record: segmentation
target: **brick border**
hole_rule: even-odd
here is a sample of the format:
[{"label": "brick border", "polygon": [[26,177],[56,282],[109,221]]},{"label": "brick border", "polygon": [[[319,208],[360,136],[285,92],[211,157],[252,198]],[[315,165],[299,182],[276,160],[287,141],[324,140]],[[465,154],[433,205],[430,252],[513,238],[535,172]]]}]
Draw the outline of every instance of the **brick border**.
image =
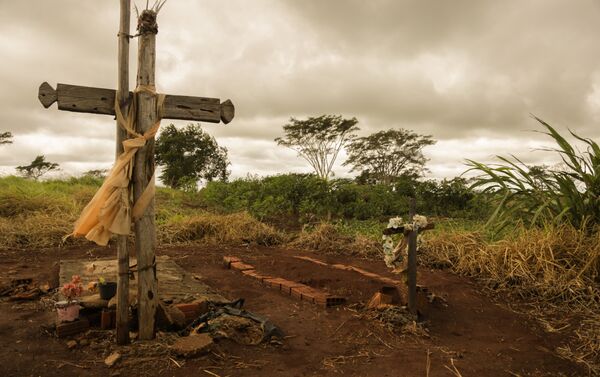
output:
[{"label": "brick border", "polygon": [[329,307],[343,305],[346,301],[346,297],[334,296],[326,293],[322,291],[298,282],[291,281],[283,278],[264,275],[259,272],[251,265],[244,263],[240,258],[229,256],[223,256],[224,267],[240,271],[244,275],[256,279],[267,287],[277,290],[284,295],[296,298],[296,299],[318,305],[322,307]]},{"label": "brick border", "polygon": [[372,279],[377,280],[383,283],[392,285],[397,286],[405,286],[405,283],[403,281],[379,275],[375,273],[356,267],[350,265],[338,264],[329,264],[317,259],[311,257],[305,256],[293,256],[294,258],[303,260],[311,262],[319,265],[341,270],[349,271],[353,271],[358,273],[364,276]]}]

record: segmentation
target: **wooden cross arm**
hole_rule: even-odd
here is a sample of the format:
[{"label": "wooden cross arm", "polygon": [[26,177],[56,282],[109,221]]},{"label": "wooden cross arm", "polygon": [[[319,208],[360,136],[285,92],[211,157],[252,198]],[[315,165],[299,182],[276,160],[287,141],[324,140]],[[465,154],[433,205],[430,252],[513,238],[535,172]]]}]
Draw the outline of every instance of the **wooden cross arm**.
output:
[{"label": "wooden cross arm", "polygon": [[[408,231],[405,232],[404,226],[400,226],[402,227],[394,228],[387,228],[383,230],[383,235],[404,234],[408,234]],[[435,224],[433,223],[428,223],[425,227],[421,228],[419,228],[419,231],[423,231],[430,230],[435,228]]]},{"label": "wooden cross arm", "polygon": [[[46,81],[40,85],[38,97],[43,106],[48,109],[54,102],[58,102],[58,109],[68,111],[100,114],[115,115],[114,107],[116,90],[81,86],[58,83],[55,91]],[[215,98],[198,97],[171,95],[166,95],[163,106],[162,119],[175,119],[216,123],[222,122],[227,124],[235,117],[235,107],[229,99],[221,103],[219,99]]]}]

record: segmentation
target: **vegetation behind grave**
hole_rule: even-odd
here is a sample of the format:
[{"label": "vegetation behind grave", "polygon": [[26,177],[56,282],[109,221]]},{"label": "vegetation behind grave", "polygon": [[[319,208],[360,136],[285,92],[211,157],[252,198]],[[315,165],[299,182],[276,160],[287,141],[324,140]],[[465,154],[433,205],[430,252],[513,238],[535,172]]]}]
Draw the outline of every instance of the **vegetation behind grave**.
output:
[{"label": "vegetation behind grave", "polygon": [[246,211],[261,220],[277,223],[293,220],[298,224],[312,223],[336,219],[355,220],[373,220],[386,221],[390,217],[407,214],[409,196],[416,196],[418,211],[432,216],[455,217],[474,219],[483,219],[491,214],[484,195],[478,195],[468,187],[468,182],[462,178],[456,178],[439,182],[432,180],[418,180],[415,176],[407,175],[394,180],[391,185],[381,184],[366,184],[347,179],[324,180],[310,174],[283,174],[264,178],[252,177],[241,178],[228,182],[210,182],[200,193],[200,200],[212,210],[223,213]]}]

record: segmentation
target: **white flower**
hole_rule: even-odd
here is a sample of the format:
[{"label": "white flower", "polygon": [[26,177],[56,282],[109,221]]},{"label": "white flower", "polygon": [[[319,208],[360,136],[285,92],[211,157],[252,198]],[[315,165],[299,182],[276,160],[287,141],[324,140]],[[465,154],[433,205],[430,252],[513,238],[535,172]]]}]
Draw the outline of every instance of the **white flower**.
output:
[{"label": "white flower", "polygon": [[423,228],[427,226],[428,222],[426,217],[421,215],[415,215],[413,218],[414,225],[415,225],[419,228]]},{"label": "white flower", "polygon": [[393,217],[395,218],[391,218],[388,223],[387,228],[398,228],[402,227],[403,223],[403,221],[401,217]]}]

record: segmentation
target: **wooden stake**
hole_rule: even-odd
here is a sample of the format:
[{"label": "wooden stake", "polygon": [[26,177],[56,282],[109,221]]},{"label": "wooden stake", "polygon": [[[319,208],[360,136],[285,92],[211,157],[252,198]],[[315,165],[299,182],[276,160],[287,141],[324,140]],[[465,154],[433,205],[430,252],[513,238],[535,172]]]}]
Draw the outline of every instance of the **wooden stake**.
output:
[{"label": "wooden stake", "polygon": [[[157,290],[155,255],[156,238],[155,225],[154,197],[141,218],[135,222],[135,239],[138,268],[138,299],[139,339],[144,340],[154,339],[155,334],[155,316],[158,299]],[[139,36],[137,86],[153,87],[155,83],[155,39],[157,31],[156,14],[150,10],[143,10],[138,21]],[[147,141],[146,145],[138,150],[135,158],[133,176],[133,185],[134,201],[138,200],[153,177],[154,171],[154,138]],[[143,134],[157,122],[156,107],[156,95],[141,90],[137,95],[137,132]]]},{"label": "wooden stake", "polygon": [[[128,236],[120,235],[117,238],[117,258],[118,262],[117,291],[116,332],[117,344],[122,345],[130,343],[129,335],[128,314],[129,310],[129,263]],[[129,44],[130,22],[130,0],[120,0],[120,25],[118,39],[118,100],[123,114],[127,114],[129,102]],[[127,136],[126,132],[117,123],[116,132],[116,156],[118,157],[123,151],[122,143]]]},{"label": "wooden stake", "polygon": [[[416,259],[417,253],[417,231],[413,229],[408,235],[408,306],[411,313],[416,315],[417,311],[416,298],[417,293],[416,289],[417,283],[416,281],[417,277],[417,263]],[[416,213],[415,206],[415,199],[411,197],[410,201],[409,214],[409,218],[408,222],[413,222],[413,218]]]}]

